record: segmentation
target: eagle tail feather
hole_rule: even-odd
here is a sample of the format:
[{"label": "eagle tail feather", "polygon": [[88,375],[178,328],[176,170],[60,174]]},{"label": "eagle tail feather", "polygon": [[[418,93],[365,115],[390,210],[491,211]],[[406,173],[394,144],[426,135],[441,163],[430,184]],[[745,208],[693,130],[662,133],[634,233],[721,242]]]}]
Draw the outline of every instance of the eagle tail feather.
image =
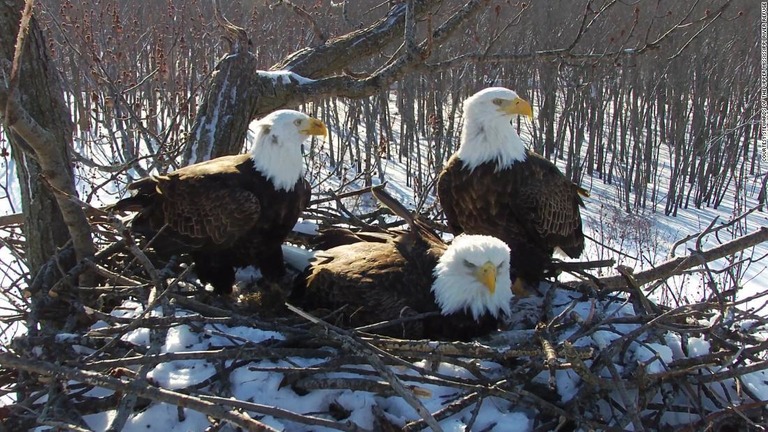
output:
[{"label": "eagle tail feather", "polygon": [[143,209],[146,205],[146,200],[139,196],[133,196],[122,199],[115,203],[107,206],[105,208],[106,211],[118,211],[137,212]]},{"label": "eagle tail feather", "polygon": [[405,206],[404,206],[387,192],[384,189],[384,184],[379,186],[371,187],[371,193],[384,205],[394,212],[393,213],[406,221],[412,230],[416,229],[414,216],[409,212]]},{"label": "eagle tail feather", "polygon": [[406,221],[411,231],[418,234],[422,239],[438,243],[442,243],[438,234],[424,222],[414,215],[403,205],[383,189],[384,185],[371,187],[371,192],[381,203],[393,211],[393,213]]}]

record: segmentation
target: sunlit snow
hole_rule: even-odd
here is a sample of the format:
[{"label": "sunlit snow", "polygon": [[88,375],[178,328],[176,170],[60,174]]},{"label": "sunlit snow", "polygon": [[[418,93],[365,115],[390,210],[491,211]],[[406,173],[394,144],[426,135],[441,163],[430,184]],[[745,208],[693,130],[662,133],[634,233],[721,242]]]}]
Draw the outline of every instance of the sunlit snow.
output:
[{"label": "sunlit snow", "polygon": [[[381,396],[368,392],[345,389],[312,391],[306,394],[299,394],[283,383],[284,373],[275,370],[283,368],[308,368],[327,362],[330,357],[298,358],[247,358],[224,377],[231,396],[237,399],[327,418],[331,404],[337,404],[349,412],[347,419],[366,429],[374,428],[374,407],[395,425],[402,426],[420,418],[412,406],[398,396]],[[636,260],[624,256],[618,257],[619,263],[633,267],[638,271],[667,258],[675,241],[705,228],[717,216],[724,223],[733,216],[733,203],[725,203],[718,209],[681,209],[676,218],[650,212],[638,216],[650,221],[650,244],[614,238],[610,244]],[[178,325],[167,329],[161,353],[175,353],[198,351],[285,339],[281,333],[244,326],[206,325],[202,326]],[[479,430],[519,432],[532,430],[535,411],[496,397],[486,397],[479,408],[474,404],[441,421],[440,425],[447,431]],[[629,349],[633,361],[643,366],[646,374],[662,374],[671,362],[711,354],[710,342],[704,337],[681,340],[678,334],[669,332],[665,334],[641,334]],[[147,408],[132,415],[123,430],[127,432],[160,431],[201,431],[210,426],[209,419],[197,412],[163,403],[151,403]],[[570,291],[557,290],[552,296],[555,315],[566,309],[581,319],[607,320],[637,316],[639,312],[624,298],[590,299]],[[608,241],[606,236],[615,229],[621,210],[616,213],[612,197],[617,186],[604,184],[601,180],[586,177],[581,184],[592,193],[583,212],[585,230],[591,238]],[[147,376],[151,381],[167,389],[182,389],[202,383],[219,372],[210,361],[199,360],[177,360],[156,365]],[[562,331],[562,339],[574,337],[573,346],[604,349],[623,336],[639,329],[640,324],[619,323],[602,326],[592,333],[579,335],[577,325]],[[557,370],[553,378],[546,369],[533,378],[534,383],[544,386],[552,385],[561,403],[578,397],[583,381],[573,370]],[[408,206],[416,204],[415,192],[406,186],[406,166],[394,160],[384,160],[383,167],[388,191]],[[442,409],[457,397],[456,388],[414,381],[404,383],[421,389],[420,400],[432,413]],[[765,260],[751,264],[745,269],[741,296],[752,295],[768,287],[768,271]],[[707,286],[701,274],[691,273],[674,279],[669,283],[688,301],[700,300]],[[740,376],[741,384],[759,399],[768,400],[768,374],[763,370]],[[282,431],[326,430],[267,415],[258,415],[260,422]],[[141,327],[122,335],[123,341],[139,347],[149,347],[151,329]],[[114,317],[135,318],[143,311],[143,305],[135,301],[128,301],[111,313]],[[84,416],[91,429],[104,430],[115,412],[106,412]],[[688,412],[666,412],[660,423],[672,426],[699,418]],[[441,374],[458,378],[468,378],[472,372],[448,363],[440,363],[435,370]],[[767,213],[755,212],[745,220],[744,231],[768,225]],[[591,243],[582,259],[601,259],[616,256],[601,246]],[[258,72],[279,82],[307,79],[282,71],[272,72]],[[248,283],[258,278],[258,269],[247,268],[238,272],[238,280]],[[295,226],[298,233],[315,234],[317,226],[312,221],[302,220]],[[504,366],[484,361],[480,366],[488,374],[502,376]],[[763,244],[747,252],[759,257],[768,253],[768,245]],[[718,238],[712,235],[702,238],[704,248],[716,246]],[[107,330],[109,325],[102,320],[92,325],[92,331]],[[687,254],[693,240],[676,249],[676,254]],[[3,213],[9,214],[11,205],[18,210],[16,199],[4,205]],[[600,370],[596,372],[601,379],[611,379],[610,371]],[[619,393],[609,393],[614,403],[623,404]],[[736,384],[731,380],[732,387],[722,391],[734,397]],[[370,199],[361,199],[361,207],[377,205]],[[756,205],[756,196],[749,195],[746,207]],[[397,370],[404,376],[416,376],[413,370]],[[425,361],[414,364],[428,369],[434,366]],[[711,266],[727,265],[726,260],[720,260]],[[339,377],[355,376],[351,373],[338,372]],[[106,203],[116,198],[108,195],[102,197]],[[149,315],[163,316],[159,308]],[[625,397],[637,397],[637,392],[628,392]],[[607,414],[611,411],[606,405],[599,408]],[[89,185],[83,185],[77,190],[89,190]],[[526,125],[523,131],[524,140],[528,133]],[[658,291],[648,295],[656,299]],[[685,401],[674,401],[684,407]]]}]

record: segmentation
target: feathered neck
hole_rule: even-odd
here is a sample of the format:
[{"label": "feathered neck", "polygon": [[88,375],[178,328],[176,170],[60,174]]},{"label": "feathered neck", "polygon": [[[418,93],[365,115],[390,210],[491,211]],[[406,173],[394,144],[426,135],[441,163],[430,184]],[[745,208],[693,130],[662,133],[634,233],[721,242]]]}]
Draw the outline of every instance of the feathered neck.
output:
[{"label": "feathered neck", "polygon": [[300,178],[302,177],[304,168],[300,144],[279,142],[287,138],[278,137],[270,127],[259,127],[254,131],[249,129],[249,137],[254,143],[250,152],[254,167],[272,182],[277,190],[292,191]]},{"label": "feathered neck", "polygon": [[526,151],[524,143],[510,122],[510,118],[497,112],[489,114],[485,113],[467,114],[465,109],[465,122],[461,137],[460,145],[457,155],[469,169],[473,170],[480,165],[489,162],[496,162],[496,171],[507,168],[516,162],[526,160]]},{"label": "feathered neck", "polygon": [[[510,316],[510,302],[513,296],[511,289],[509,257],[509,247],[498,238],[482,235],[462,235],[457,237],[440,258],[433,272],[435,278],[431,290],[443,316],[462,311],[470,313],[476,321],[486,313],[498,319],[500,311]],[[481,265],[487,261],[492,261],[499,267],[496,282],[496,289],[493,294],[472,275],[472,270],[466,264]]]}]

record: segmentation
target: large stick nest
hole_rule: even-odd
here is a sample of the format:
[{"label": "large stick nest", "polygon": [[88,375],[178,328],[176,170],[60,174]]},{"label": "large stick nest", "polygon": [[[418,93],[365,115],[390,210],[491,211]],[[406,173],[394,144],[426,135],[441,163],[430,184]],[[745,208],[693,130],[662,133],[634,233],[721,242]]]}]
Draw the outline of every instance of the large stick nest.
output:
[{"label": "large stick nest", "polygon": [[[2,408],[1,430],[25,430],[41,424],[68,430],[89,430],[83,417],[111,410],[112,427],[117,431],[133,416],[164,404],[179,407],[172,414],[179,422],[196,412],[205,415],[212,431],[237,426],[245,430],[274,430],[274,424],[289,430],[312,430],[321,426],[341,430],[439,430],[452,420],[469,430],[509,430],[515,421],[514,430],[765,430],[768,387],[768,323],[763,316],[744,310],[742,302],[726,301],[722,295],[710,296],[713,300],[671,308],[652,302],[631,272],[605,286],[594,276],[581,283],[541,283],[539,295],[515,300],[507,329],[471,344],[386,338],[364,331],[334,327],[334,310],[320,316],[286,308],[258,286],[245,283],[238,301],[216,298],[190,277],[194,269],[174,261],[160,269],[133,240],[118,219],[102,216],[93,218],[102,250],[93,260],[82,262],[62,278],[59,265],[69,252],[65,249],[25,291],[32,309],[14,318],[27,329],[0,354],[2,390],[16,399]],[[249,379],[273,382],[274,390],[300,401],[320,391],[324,395],[315,412],[304,413],[296,406],[245,394],[238,386]],[[98,274],[102,282],[96,287],[73,288],[79,274],[85,270]],[[366,407],[350,406],[349,394],[368,394]],[[180,381],[167,381],[166,369],[173,368]],[[366,225],[380,214],[357,219]]]}]

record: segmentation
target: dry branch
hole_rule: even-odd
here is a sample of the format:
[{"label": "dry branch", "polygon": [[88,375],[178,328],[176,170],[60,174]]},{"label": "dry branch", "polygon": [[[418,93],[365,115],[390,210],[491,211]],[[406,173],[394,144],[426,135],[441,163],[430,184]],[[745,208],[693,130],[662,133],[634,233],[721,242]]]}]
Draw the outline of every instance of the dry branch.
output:
[{"label": "dry branch", "polygon": [[[34,158],[41,167],[47,181],[57,189],[73,196],[77,195],[69,161],[65,159],[64,154],[60,149],[66,146],[71,137],[67,136],[67,129],[60,130],[46,129],[27,109],[23,104],[34,98],[30,95],[22,95],[19,82],[23,63],[48,68],[48,64],[34,63],[34,45],[41,44],[42,33],[33,18],[33,1],[27,0],[24,5],[19,28],[9,81],[0,87],[0,114],[4,121],[4,127],[19,136],[13,141],[24,141],[23,147],[28,153],[29,157]],[[90,229],[83,210],[74,203],[67,199],[66,195],[55,194],[55,198],[70,235],[77,259],[81,259],[92,256],[95,251]],[[51,83],[46,102],[55,105],[59,105],[57,98],[63,99],[62,94],[56,94],[57,88]],[[57,112],[61,121],[66,123],[66,113]],[[47,62],[47,54],[43,52],[38,54]],[[62,103],[60,109],[65,109]],[[51,81],[56,82],[52,76]]]},{"label": "dry branch", "polygon": [[115,391],[135,393],[137,396],[157,401],[190,408],[215,418],[224,420],[250,431],[268,431],[272,432],[276,430],[235,410],[229,410],[216,403],[206,401],[198,397],[187,395],[153,386],[148,382],[133,381],[129,382],[99,373],[58,365],[48,362],[27,358],[23,358],[8,352],[0,353],[0,365],[4,367],[37,374],[43,377],[52,377],[58,380],[66,381],[73,380]]},{"label": "dry branch", "polygon": [[432,415],[413,393],[402,382],[383,362],[377,355],[375,348],[356,338],[345,331],[308,314],[301,310],[287,303],[288,309],[305,319],[316,324],[320,324],[327,329],[328,333],[332,338],[337,340],[348,350],[366,358],[371,365],[387,380],[395,392],[405,400],[408,404],[412,406],[425,422],[436,432],[441,432],[442,428]]},{"label": "dry branch", "polygon": [[[633,277],[637,284],[641,286],[657,280],[663,280],[682,273],[690,268],[717,260],[755,246],[768,240],[768,228],[762,226],[759,230],[735,239],[708,250],[699,252],[693,251],[691,255],[684,257],[678,257],[660,264],[651,269],[635,273]],[[612,276],[599,279],[598,286],[603,289],[612,290],[627,288],[628,284],[624,276]]]},{"label": "dry branch", "polygon": [[[126,343],[114,344],[127,329],[148,328],[158,332],[182,324],[201,329],[207,324],[222,326],[248,325],[266,329],[277,325],[228,312],[226,317],[193,315],[135,318],[112,317],[97,311],[91,311],[95,318],[106,320],[111,327],[89,331],[90,338],[69,339],[65,345],[76,344],[96,349],[100,356],[78,359],[70,352],[66,367],[50,374],[59,379],[73,380],[134,394],[139,397],[185,406],[222,419],[229,407],[309,425],[335,428],[341,430],[361,430],[350,422],[336,422],[312,415],[306,416],[283,409],[211,395],[197,394],[225,377],[220,373],[181,392],[162,391],[135,377],[108,378],[112,387],[93,379],[91,374],[122,370],[140,365],[147,368],[166,362],[195,360],[217,364],[229,361],[233,368],[247,367],[251,370],[285,375],[283,383],[298,391],[355,389],[385,396],[404,395],[418,399],[427,385],[455,388],[455,399],[429,415],[436,421],[466,409],[472,411],[486,398],[495,397],[537,410],[543,418],[565,418],[578,424],[604,430],[613,430],[610,426],[589,419],[585,412],[547,401],[546,390],[520,387],[542,371],[552,376],[559,371],[569,371],[581,377],[585,401],[607,392],[621,393],[621,405],[634,403],[631,394],[636,391],[658,391],[666,386],[695,386],[687,393],[696,394],[697,389],[738,379],[742,374],[767,369],[768,363],[757,356],[764,350],[765,342],[740,350],[738,345],[706,356],[685,359],[669,365],[662,373],[634,373],[632,367],[610,369],[616,359],[632,357],[624,351],[641,337],[662,330],[690,334],[704,332],[713,335],[721,334],[717,322],[708,327],[684,325],[688,317],[709,313],[720,305],[704,303],[638,317],[617,317],[607,320],[574,318],[573,306],[567,306],[556,314],[548,312],[549,320],[542,328],[546,330],[538,344],[531,330],[511,331],[492,346],[482,344],[401,340],[354,335],[331,326],[309,332],[295,324],[280,326],[278,330],[291,337],[278,344],[256,344],[230,335],[235,346],[209,350],[147,355],[126,354]],[[577,347],[561,337],[575,325],[582,329],[570,336],[577,340],[619,324],[638,323],[636,330],[616,340],[606,349],[597,352],[590,347]],[[324,364],[308,367],[296,365],[266,368],[250,364],[261,358],[296,358],[329,358]],[[471,372],[472,377],[456,378],[411,363],[425,360],[429,363],[448,363]],[[10,354],[0,359],[3,369],[37,372],[40,367],[53,368],[51,363],[33,363],[25,368],[19,366],[20,357]],[[505,365],[504,379],[492,378],[474,363],[480,359]],[[639,409],[618,414],[639,427],[644,425]],[[38,338],[20,346],[50,346],[51,342]],[[426,426],[429,416],[411,423],[408,431]],[[609,368],[610,377],[600,373],[599,367]],[[415,372],[411,374],[399,371],[402,366]],[[719,372],[706,374],[699,373],[708,369]],[[218,412],[205,402],[218,406]],[[248,420],[226,418],[231,422]],[[342,372],[345,378],[333,377]]]},{"label": "dry branch", "polygon": [[[222,390],[217,379],[226,383],[228,373],[240,367],[284,375],[297,389],[360,389],[384,396],[398,395],[405,398],[418,409],[419,388],[422,383],[450,388],[456,395],[438,410],[406,425],[407,430],[420,430],[452,415],[467,416],[469,428],[476,426],[480,405],[490,398],[502,400],[502,404],[492,399],[494,405],[512,405],[534,414],[538,430],[555,430],[559,428],[588,428],[596,430],[617,430],[631,425],[634,429],[658,427],[658,418],[646,418],[641,415],[645,409],[654,410],[661,415],[673,410],[701,416],[702,420],[694,424],[698,429],[713,426],[707,422],[732,421],[727,426],[734,427],[733,418],[754,422],[750,426],[760,424],[760,418],[765,419],[764,401],[754,402],[755,396],[738,387],[744,373],[766,370],[765,344],[762,340],[766,321],[753,313],[736,309],[748,299],[738,302],[700,303],[670,310],[655,304],[641,290],[644,284],[686,271],[698,265],[730,254],[765,240],[765,230],[742,238],[706,251],[701,250],[701,238],[713,229],[689,238],[698,242],[690,256],[671,260],[654,269],[635,274],[624,270],[622,275],[603,279],[595,284],[607,288],[595,298],[593,290],[560,292],[561,286],[550,286],[537,315],[545,330],[537,340],[533,330],[505,331],[488,340],[467,344],[387,339],[350,332],[308,331],[305,324],[286,318],[268,321],[258,318],[259,311],[243,310],[238,302],[220,302],[195,291],[196,283],[187,281],[193,289],[180,293],[157,294],[173,275],[164,274],[134,245],[125,256],[115,252],[116,261],[101,260],[99,255],[93,261],[81,260],[81,267],[72,270],[65,279],[72,283],[78,271],[88,267],[120,284],[134,285],[144,279],[152,279],[156,292],[148,297],[145,290],[128,290],[109,285],[80,290],[84,297],[110,290],[115,304],[107,306],[94,302],[83,305],[82,312],[90,321],[79,327],[69,327],[77,335],[54,335],[19,337],[14,342],[14,349],[22,355],[0,354],[2,390],[9,393],[14,390],[33,395],[8,410],[24,409],[26,414],[34,415],[48,407],[34,402],[39,395],[45,395],[51,386],[35,375],[37,369],[25,369],[39,366],[52,367],[54,362],[40,363],[39,351],[67,364],[55,376],[60,380],[86,378],[96,380],[93,372],[140,366],[145,369],[161,362],[182,360],[212,362],[218,372],[212,377],[183,390],[191,392],[219,392],[215,395],[185,394],[181,391],[160,393],[153,401],[170,400],[180,406],[184,405],[210,415],[215,406],[224,411],[213,411],[212,416],[233,415],[232,423],[242,422],[247,427],[263,427],[249,422],[247,415],[236,416],[235,410],[227,411],[228,407],[276,417],[308,425],[356,431],[357,426],[349,422],[333,422],[316,415],[305,416],[284,409],[268,407],[255,403],[227,399],[229,389]],[[425,78],[435,87],[415,91],[403,85],[396,93],[408,103],[418,99],[423,112],[441,113],[446,108],[440,102],[450,100],[453,106],[458,106],[462,93],[489,77],[485,66],[492,63],[498,66],[501,79],[517,80],[520,76],[509,72],[519,68],[527,76],[538,76],[531,82],[546,99],[547,92],[555,93],[541,76],[549,72],[547,68],[524,69],[532,63],[551,64],[557,71],[551,80],[556,83],[566,82],[566,87],[560,90],[572,102],[562,114],[561,124],[571,127],[584,123],[578,107],[597,107],[596,111],[615,112],[619,124],[630,123],[642,126],[642,121],[631,120],[617,107],[637,102],[626,95],[624,88],[640,89],[649,82],[652,93],[667,94],[679,92],[681,87],[660,82],[659,78],[638,64],[627,74],[600,75],[594,70],[605,67],[619,67],[621,62],[651,51],[658,52],[661,57],[671,54],[661,50],[661,43],[672,39],[668,36],[680,34],[683,42],[671,47],[672,60],[691,45],[691,41],[710,31],[715,20],[723,21],[723,10],[731,1],[700,19],[690,20],[697,6],[706,2],[686,3],[687,10],[668,27],[663,25],[659,37],[651,36],[651,28],[658,29],[658,25],[649,25],[647,36],[638,45],[624,48],[636,33],[642,31],[635,19],[622,43],[609,45],[603,53],[580,44],[589,42],[590,33],[602,23],[596,19],[621,3],[616,1],[603,2],[599,11],[592,10],[600,2],[588,1],[584,10],[573,15],[575,33],[566,33],[568,46],[561,49],[547,49],[511,54],[494,54],[490,52],[508,41],[501,35],[528,19],[523,13],[532,10],[534,6],[523,6],[510,22],[502,24],[501,32],[491,29],[495,37],[486,46],[482,55],[460,55],[469,48],[477,30],[463,24],[477,22],[476,17],[493,18],[488,1],[469,1],[459,4],[433,0],[409,0],[379,4],[384,8],[391,8],[386,16],[367,27],[338,38],[325,41],[322,46],[299,51],[276,64],[275,68],[287,70],[317,80],[313,82],[298,80],[277,87],[274,97],[260,104],[248,105],[247,116],[256,115],[287,104],[295,104],[322,100],[332,95],[359,97],[379,92],[412,71],[426,72],[417,79]],[[155,337],[162,336],[164,331],[182,325],[208,336],[225,337],[232,347],[211,347],[206,351],[199,351],[145,355],[152,348],[127,342],[120,338],[132,329],[146,329]],[[669,334],[684,340],[693,337],[705,338],[713,347],[712,352],[703,356],[677,359],[660,367],[662,372],[653,373],[645,369],[658,360],[658,356],[640,361],[633,357],[643,348],[659,342],[658,337]],[[198,88],[202,85],[173,75],[166,81],[157,67],[139,73],[143,78],[122,88],[106,73],[107,67],[102,58],[90,68],[97,71],[97,79],[109,79],[109,90],[118,94],[119,104],[126,105],[140,99],[130,99],[128,93],[150,85],[150,77],[167,86],[177,80],[187,88]],[[380,213],[356,215],[346,209],[339,200],[358,191],[313,200],[313,205],[329,202],[340,204],[335,208],[314,208],[308,213],[329,224],[341,221],[340,211],[345,212],[344,222],[363,226]],[[123,307],[119,302],[129,298],[144,305],[145,312],[167,298],[169,307],[195,312],[191,315],[154,317],[143,315],[133,318],[112,315],[114,307]],[[581,378],[575,382],[579,392],[572,402],[564,402],[547,386],[539,386],[549,378],[562,373],[574,374]],[[287,337],[285,341],[256,344],[227,333],[227,326],[248,326],[262,330],[275,330]],[[144,388],[146,381],[123,377],[112,382],[120,391],[139,397],[141,390],[155,392],[155,387]],[[668,104],[660,103],[658,108],[646,108],[645,118],[659,119],[674,139],[675,132],[670,125],[677,118],[662,111]],[[119,258],[141,260],[140,275],[128,277],[121,276],[123,262]],[[271,97],[273,80],[269,78],[248,81],[258,87],[258,97]],[[130,120],[135,123],[124,129],[136,128],[145,137],[151,136],[137,111],[128,108]],[[585,270],[606,262],[592,263],[565,263],[558,269],[578,272],[586,276]],[[733,94],[750,94],[747,87],[740,87],[738,70],[744,70],[747,77],[754,71],[738,66],[734,76],[723,77],[739,88]],[[617,131],[602,128],[602,116],[588,121],[587,128],[597,136]],[[436,373],[436,367],[446,365],[465,370],[469,373],[462,378]],[[458,50],[452,48],[449,36],[458,30],[467,30],[469,43],[462,41]],[[293,357],[308,359],[328,358],[327,362],[315,367],[299,367]],[[268,368],[258,365],[261,358],[285,359],[289,366]],[[321,40],[325,37],[318,26],[326,24],[304,14],[305,10],[295,10],[312,25],[315,33]],[[233,27],[232,38],[239,41],[238,51],[245,54],[248,45],[243,32]],[[372,60],[370,55],[401,42],[403,46],[390,57],[385,55]],[[435,140],[435,145],[450,145],[453,126],[443,131],[436,122],[433,131],[435,135],[445,133],[446,143]],[[719,119],[746,107],[730,98],[723,98],[729,104]],[[50,426],[76,429],[82,426],[58,419],[45,421]],[[0,217],[0,226],[23,225],[19,217]],[[612,169],[594,164],[603,181],[611,181]],[[443,63],[425,63],[438,48],[441,59],[459,55]],[[684,81],[681,100],[694,99],[700,95],[688,91],[689,83]],[[440,166],[445,155],[430,154],[430,169]],[[74,344],[96,351],[99,357],[85,355],[73,349]],[[437,16],[452,7],[455,14],[441,25]],[[647,172],[638,173],[637,194],[645,193],[643,186]],[[206,62],[199,57],[197,62],[179,63],[188,67],[179,67],[186,72]],[[75,399],[82,395],[82,386],[73,385],[67,395]],[[616,305],[632,309],[633,315],[616,316]],[[381,407],[373,406],[379,424],[387,424]],[[655,62],[650,57],[643,57],[652,68],[665,69],[665,62]],[[453,87],[447,94],[444,83],[456,79],[467,82]],[[618,337],[605,346],[597,342],[607,333]],[[9,93],[0,87],[0,105],[7,106]],[[106,327],[87,329],[94,319],[108,323]],[[670,201],[685,195],[685,188],[680,191],[669,191]],[[695,132],[695,125],[682,122],[679,130]],[[632,76],[649,74],[651,81],[631,81]],[[347,378],[328,378],[334,371],[352,374]],[[256,76],[254,63],[246,63],[245,73]],[[28,323],[33,330],[37,328],[37,316],[32,313]],[[606,76],[620,85],[603,87]],[[677,75],[664,70],[664,80],[668,82]],[[370,331],[387,322],[365,327],[356,331]],[[366,69],[360,73],[347,73],[352,66]],[[102,403],[113,410],[116,397]],[[674,112],[685,112],[689,106],[678,107],[671,105]],[[557,302],[563,295],[572,297],[564,305]],[[419,111],[411,120],[418,122],[425,120]],[[357,173],[354,182],[358,182],[370,173]],[[118,235],[111,229],[108,234],[117,238],[124,228],[118,226]],[[719,163],[716,147],[712,142],[713,159]],[[379,367],[374,371],[361,369],[373,363]],[[619,334],[620,327],[635,329],[626,334]],[[654,403],[655,400],[675,400],[674,404]],[[387,153],[396,151],[393,141],[386,148]],[[383,125],[393,118],[386,115],[379,120]],[[598,31],[597,39],[600,48],[605,41]],[[705,99],[720,97],[714,89]],[[567,154],[561,147],[552,151],[557,154]],[[760,294],[748,300],[765,299],[765,294]],[[80,406],[89,403],[93,399],[80,399]],[[96,113],[111,119],[109,111]],[[418,382],[420,386],[408,386],[406,381]],[[484,19],[482,31],[492,21]],[[649,97],[649,107],[659,101]],[[347,0],[333,5],[347,7]],[[729,169],[721,169],[723,173],[733,172],[732,164]],[[706,78],[706,72],[696,71],[697,75]],[[187,104],[197,96],[188,94]],[[491,362],[500,366],[495,368],[485,366]],[[682,160],[690,159],[681,149]],[[133,410],[125,408],[122,415],[127,415]],[[127,164],[139,161],[131,156]],[[428,366],[417,366],[417,361],[425,362]],[[623,289],[630,294],[610,291]],[[231,128],[225,127],[225,134],[231,134]],[[608,109],[611,102],[616,103],[613,110]],[[78,71],[68,70],[68,75],[74,75]],[[642,89],[632,93],[643,96]],[[717,398],[725,393],[727,401]],[[88,52],[84,52],[81,60],[86,60]],[[137,59],[129,59],[132,68]],[[454,70],[448,71],[442,67],[448,65]],[[105,108],[93,106],[94,112]],[[706,166],[703,156],[699,166]],[[616,167],[626,173],[627,167]],[[101,385],[92,380],[90,386]],[[530,41],[520,41],[522,47]],[[372,381],[383,376],[388,379]],[[625,30],[617,26],[611,30]],[[618,160],[618,149],[613,162]],[[578,166],[573,177],[578,177]],[[392,139],[391,128],[387,137]],[[24,366],[17,363],[23,358]],[[398,381],[404,386],[396,388]],[[627,149],[622,141],[622,151]],[[11,357],[18,362],[8,362]],[[343,155],[339,163],[345,163]],[[20,372],[32,371],[32,375]],[[598,408],[602,403],[605,411]],[[586,99],[591,105],[584,105]]]},{"label": "dry branch", "polygon": [[[309,330],[292,321],[267,322],[185,296],[168,292],[146,299],[145,314],[167,295],[175,307],[197,312],[191,315],[154,317],[145,315],[128,319],[110,315],[88,305],[83,308],[87,316],[107,322],[109,326],[88,331],[81,339],[68,339],[68,344],[76,344],[96,350],[89,356],[79,356],[67,346],[61,356],[71,368],[59,375],[78,380],[78,375],[140,367],[144,370],[171,361],[201,361],[216,365],[229,364],[232,370],[242,367],[270,373],[284,374],[283,383],[298,391],[355,389],[385,396],[403,396],[423,418],[408,425],[408,431],[430,426],[455,413],[469,411],[470,420],[486,398],[500,398],[538,411],[543,418],[564,418],[584,426],[611,431],[611,427],[590,419],[582,404],[578,410],[572,405],[547,402],[547,392],[557,385],[556,374],[567,372],[581,378],[580,401],[598,407],[599,394],[614,393],[613,405],[621,424],[631,424],[638,429],[648,425],[640,413],[652,407],[653,393],[672,385],[691,397],[708,391],[707,386],[736,382],[742,375],[768,369],[768,363],[759,356],[766,344],[744,334],[736,341],[722,329],[730,324],[717,319],[704,326],[687,321],[734,307],[735,303],[701,303],[673,309],[661,308],[643,295],[636,275],[625,273],[623,277],[639,316],[602,318],[594,309],[584,317],[575,311],[576,299],[557,310],[551,298],[542,304],[544,321],[538,330],[505,331],[482,344],[400,340],[359,334],[360,330],[371,331],[375,325],[349,333],[310,317],[311,322],[322,325],[323,331]],[[211,414],[210,402],[220,407],[212,416],[224,416],[231,407],[309,425],[348,430],[361,430],[358,425],[227,398],[222,395],[198,395],[230,373],[217,367],[217,374],[182,391],[150,395],[134,392],[135,383],[145,383],[138,377],[120,379],[112,383],[132,395],[120,398],[126,410],[139,397],[174,403]],[[674,332],[679,335],[708,334],[721,345],[720,351],[704,356],[672,362],[662,372],[649,373],[644,369],[653,359],[638,366],[617,368],[617,359],[630,358],[629,346],[647,343],[640,339],[658,332]],[[236,346],[177,353],[147,354],[147,347],[131,347],[120,339],[130,330],[145,328],[159,334],[181,324],[194,329],[216,326],[206,332],[226,337]],[[288,339],[277,344],[255,344],[227,333],[223,326],[245,325],[282,332]],[[143,254],[137,247],[121,250],[115,246],[105,248],[97,260],[82,262],[123,283],[131,284],[137,281],[119,276],[122,270],[110,267],[108,257],[118,252],[130,257]],[[699,254],[706,259],[716,259],[765,240],[766,229],[761,230]],[[420,400],[427,385],[454,388],[456,397],[434,413],[426,410]],[[620,325],[637,325],[636,329],[622,336],[602,350],[573,344]],[[250,365],[254,358],[330,358],[323,364],[308,368],[289,361],[290,366],[266,368]],[[470,372],[470,377],[457,378],[414,365],[415,361],[449,364]],[[505,366],[504,379],[499,380],[477,365],[478,358]],[[691,265],[690,257],[679,257],[660,268],[679,272]],[[543,373],[551,385],[522,389],[520,385]],[[37,337],[18,346],[63,346],[58,342]],[[176,284],[164,281],[156,269],[141,266],[147,274],[154,273],[159,286]],[[707,416],[713,412],[697,404],[695,410]],[[13,362],[2,367],[27,371]],[[354,367],[372,365],[373,371]],[[644,395],[642,400],[633,400],[634,394]],[[187,276],[185,272],[172,280],[177,281]],[[566,287],[553,285],[549,292]],[[397,372],[402,366],[412,373]],[[94,381],[82,381],[92,385],[102,385]],[[350,374],[341,379],[335,373]],[[637,410],[626,406],[637,403]],[[248,422],[241,418],[226,420]]]}]

